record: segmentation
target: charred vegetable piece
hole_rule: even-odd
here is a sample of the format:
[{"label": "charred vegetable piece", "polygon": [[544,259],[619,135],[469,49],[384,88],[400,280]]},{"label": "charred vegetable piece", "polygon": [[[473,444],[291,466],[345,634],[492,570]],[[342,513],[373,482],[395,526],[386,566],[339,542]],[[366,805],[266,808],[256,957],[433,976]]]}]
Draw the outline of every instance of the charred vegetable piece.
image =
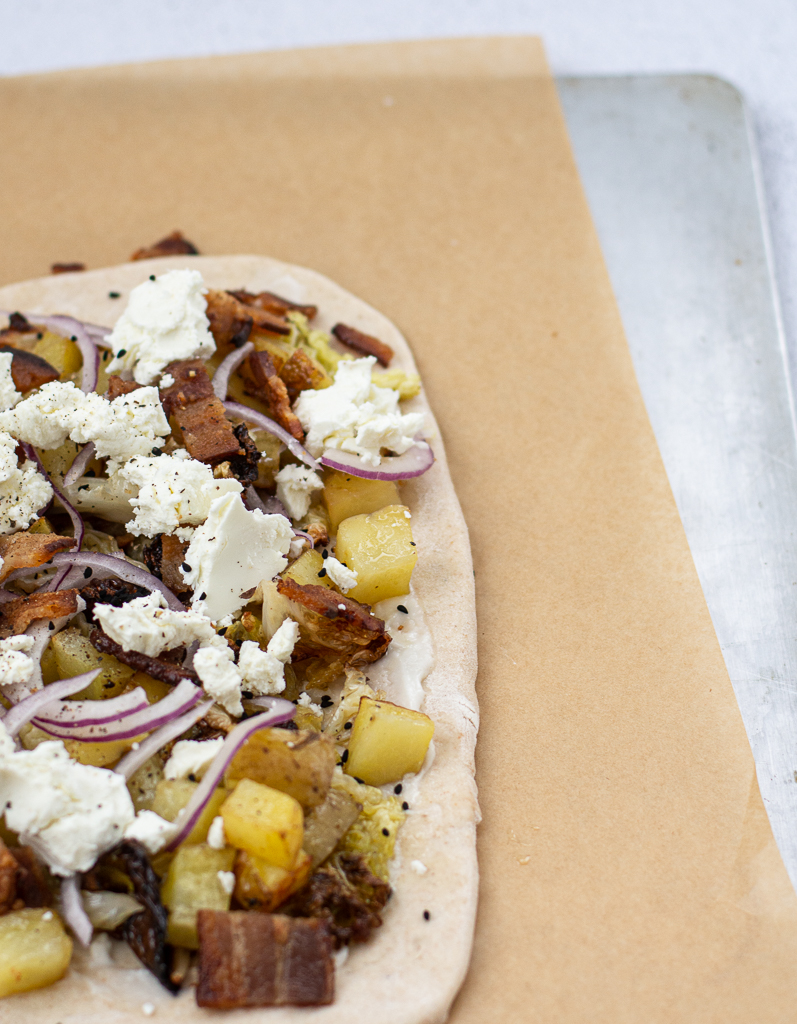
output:
[{"label": "charred vegetable piece", "polygon": [[176,230],[169,235],[150,246],[140,248],[133,253],[130,258],[131,261],[177,255],[198,255],[199,251],[193,244],[185,238],[180,231]]},{"label": "charred vegetable piece", "polygon": [[324,803],[313,809],[305,816],[303,849],[312,859],[313,867],[317,867],[322,862],[331,854],[342,837],[356,820],[362,810],[362,805],[358,804],[349,794],[337,789],[331,789]]},{"label": "charred vegetable piece", "polygon": [[315,807],[323,802],[329,789],[336,761],[335,748],[331,741],[315,732],[271,728],[260,730],[250,735],[230,763],[225,778],[228,784],[246,778],[290,795],[305,808]]},{"label": "charred vegetable piece", "polygon": [[168,937],[172,944],[191,949],[198,949],[197,924],[197,912],[203,909],[225,910],[229,908],[231,895],[224,887],[219,877],[219,872],[229,872],[233,866],[235,851],[229,848],[217,850],[204,845],[180,847],[171,862],[162,892],[163,902],[169,909]]},{"label": "charred vegetable piece", "polygon": [[224,822],[224,830],[228,843],[236,848],[245,850],[281,868],[288,869],[293,868],[302,845],[303,831],[303,815],[301,806],[292,796],[249,779],[242,779],[221,806],[219,812]]},{"label": "charred vegetable piece", "polygon": [[382,365],[387,366],[395,354],[393,349],[382,341],[355,328],[338,322],[332,329],[332,334],[341,342],[364,356],[374,356]]},{"label": "charred vegetable piece", "polygon": [[229,462],[230,474],[244,484],[251,483],[258,479],[259,472],[260,452],[251,437],[245,424],[241,423],[233,428],[233,432],[240,445],[241,454],[233,457]]},{"label": "charred vegetable piece", "polygon": [[196,994],[197,1005],[218,1009],[281,1005],[313,1006],[332,1003],[334,996],[334,962],[331,955],[331,941],[325,921],[294,919],[282,916],[241,912],[224,913],[204,910],[198,914],[198,928],[200,941],[199,978]]},{"label": "charred vegetable piece", "polygon": [[0,997],[48,986],[63,977],[69,965],[72,949],[72,941],[66,933],[60,919],[54,912],[41,909],[25,908],[0,916]]},{"label": "charred vegetable piece", "polygon": [[341,522],[353,516],[375,512],[388,506],[401,504],[397,484],[391,481],[370,480],[353,476],[332,470],[326,477],[324,488],[324,499],[329,515],[331,532],[336,533]]},{"label": "charred vegetable piece", "polygon": [[353,726],[349,743],[349,754],[344,771],[372,786],[380,786],[401,779],[405,774],[418,772],[423,764],[434,730],[434,723],[427,715],[386,701],[363,696]]},{"label": "charred vegetable piece", "polygon": [[400,800],[392,794],[385,795],[381,789],[360,783],[350,776],[336,773],[333,783],[333,788],[347,793],[363,807],[358,817],[342,838],[338,846],[338,853],[361,855],[369,871],[383,880],[388,882],[389,872],[388,865],[394,853],[397,834],[405,818]]},{"label": "charred vegetable piece", "polygon": [[44,384],[59,379],[59,371],[44,359],[33,353],[7,345],[0,345],[0,353],[11,353],[12,357],[11,375],[15,387],[19,392],[24,393],[34,388],[40,387]]},{"label": "charred vegetable piece", "polygon": [[236,856],[234,868],[236,879],[235,898],[244,909],[271,912],[275,910],[306,883],[312,869],[312,862],[309,855],[301,850],[293,867],[289,869],[281,868],[243,850],[239,850]]},{"label": "charred vegetable piece", "polygon": [[335,556],[358,574],[358,583],[348,594],[352,599],[370,604],[409,593],[411,576],[417,560],[417,549],[413,543],[409,509],[401,505],[391,505],[368,515],[356,515],[339,523]]},{"label": "charred vegetable piece", "polygon": [[13,847],[12,854],[17,863],[16,886],[16,897],[23,902],[26,907],[41,908],[50,907],[53,903],[53,894],[50,884],[49,870],[36,858],[33,848],[26,846]]},{"label": "charred vegetable piece", "polygon": [[40,566],[50,560],[54,554],[70,549],[75,543],[73,538],[60,536],[56,534],[26,531],[6,536],[0,537],[0,558],[4,559],[0,572],[0,583],[4,581],[12,571],[18,568]]}]

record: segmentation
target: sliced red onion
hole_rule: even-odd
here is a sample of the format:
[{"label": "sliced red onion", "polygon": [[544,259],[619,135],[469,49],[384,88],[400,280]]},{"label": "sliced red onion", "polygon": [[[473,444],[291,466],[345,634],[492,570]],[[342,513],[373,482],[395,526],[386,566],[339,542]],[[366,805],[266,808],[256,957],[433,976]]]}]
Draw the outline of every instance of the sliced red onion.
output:
[{"label": "sliced red onion", "polygon": [[240,403],[225,400],[224,406],[228,415],[244,420],[272,434],[284,443],[293,454],[311,468],[315,470],[319,469],[319,464],[291,434],[270,418]]},{"label": "sliced red onion", "polygon": [[293,528],[293,532],[296,537],[299,537],[308,541],[311,548],[314,548],[315,543],[314,539],[307,533],[299,529]]},{"label": "sliced red onion", "polygon": [[39,471],[51,485],[54,493],[67,512],[72,522],[77,551],[81,547],[85,529],[84,521],[76,509],[56,485],[45,468],[35,448],[27,442],[19,442],[27,458],[34,462],[37,466]]},{"label": "sliced red onion", "polygon": [[265,514],[267,511],[266,506],[258,494],[253,485],[249,484],[245,489],[243,495],[243,499],[245,506],[248,510],[259,510]]},{"label": "sliced red onion", "polygon": [[140,711],[129,714],[113,722],[100,725],[87,725],[80,722],[52,725],[35,718],[33,723],[43,731],[58,738],[95,742],[110,742],[131,739],[152,731],[183,714],[195,705],[203,697],[203,691],[197,687],[187,679],[183,679],[174,690],[162,699]]},{"label": "sliced red onion", "polygon": [[26,697],[10,709],[4,716],[2,720],[4,726],[9,735],[16,736],[20,729],[34,718],[38,712],[50,705],[83,689],[90,684],[99,673],[100,668],[80,675],[52,683]]},{"label": "sliced red onion", "polygon": [[170,851],[175,849],[192,830],[234,756],[249,736],[260,729],[273,726],[290,720],[297,710],[291,702],[278,698],[263,698],[269,701],[270,710],[240,722],[227,736],[221,749],[210,765],[178,820],[178,832],[165,848]]},{"label": "sliced red onion", "polygon": [[241,348],[230,352],[219,365],[212,379],[212,386],[214,393],[223,403],[226,399],[230,374],[235,371],[254,349],[254,343],[246,342]]},{"label": "sliced red onion", "polygon": [[64,486],[69,486],[76,482],[84,473],[86,468],[94,456],[95,450],[94,442],[88,442],[75,457],[72,464],[63,479]]},{"label": "sliced red onion", "polygon": [[52,708],[44,706],[37,716],[37,721],[56,726],[77,724],[84,726],[105,724],[119,720],[124,717],[147,709],[150,705],[145,692],[140,686],[135,689],[116,697],[103,700],[63,701],[56,701],[54,695]]},{"label": "sliced red onion", "polygon": [[278,514],[283,516],[290,521],[290,517],[285,507],[279,499],[275,496],[270,496],[265,501],[264,506],[268,514]]},{"label": "sliced red onion", "polygon": [[116,766],[114,770],[129,780],[136,771],[159,750],[173,739],[183,734],[205,715],[212,705],[213,701],[202,701],[186,713],[162,726],[139,744],[138,748],[127,753]]},{"label": "sliced red onion", "polygon": [[101,570],[108,570],[120,578],[151,591],[157,590],[162,593],[168,605],[172,610],[185,611],[185,607],[162,581],[146,570],[133,564],[122,557],[92,552],[62,552],[53,556],[53,563],[59,566],[80,566]]},{"label": "sliced red onion", "polygon": [[50,622],[46,620],[36,620],[27,627],[25,635],[33,637],[34,642],[31,650],[27,652],[34,665],[33,675],[29,683],[25,686],[21,684],[11,689],[6,689],[6,694],[11,700],[19,701],[29,694],[38,690],[43,686],[40,662],[43,654],[49,643],[50,638],[56,631],[50,629]]},{"label": "sliced red onion", "polygon": [[77,875],[63,879],[61,886],[61,908],[64,919],[80,943],[85,947],[89,946],[93,933],[93,926],[83,906]]},{"label": "sliced red onion", "polygon": [[326,449],[321,458],[322,465],[363,479],[396,481],[409,479],[420,476],[430,468],[435,460],[431,447],[426,442],[420,441],[401,456],[383,456],[378,467],[370,467],[356,454],[335,449]]}]

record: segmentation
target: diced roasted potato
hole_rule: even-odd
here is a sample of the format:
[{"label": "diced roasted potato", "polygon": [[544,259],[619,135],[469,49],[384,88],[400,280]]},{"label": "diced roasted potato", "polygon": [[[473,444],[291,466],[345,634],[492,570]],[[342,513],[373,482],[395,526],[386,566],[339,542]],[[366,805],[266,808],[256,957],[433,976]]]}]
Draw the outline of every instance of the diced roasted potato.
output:
[{"label": "diced roasted potato", "polygon": [[335,556],[358,574],[358,584],[345,595],[359,602],[371,605],[388,598],[409,593],[410,580],[417,558],[417,550],[413,543],[409,509],[401,505],[391,505],[368,515],[357,515],[344,520],[339,524]]},{"label": "diced roasted potato", "polygon": [[[336,533],[341,522],[353,516],[375,512],[388,506],[401,504],[397,484],[391,481],[368,480],[336,471],[332,471],[326,476],[323,495],[329,515],[331,532]],[[309,582],[301,579],[297,582]]]},{"label": "diced roasted potato", "polygon": [[[172,687],[160,680],[154,678],[143,672],[136,671],[130,679],[128,684],[124,689],[127,690],[137,687],[141,687],[145,692],[148,701],[151,705],[162,699],[172,691]],[[112,660],[116,660],[112,656],[104,655]]]},{"label": "diced roasted potato", "polygon": [[[188,803],[198,784],[187,779],[171,780],[162,779],[157,785],[150,809],[168,821],[174,822],[180,812]],[[219,788],[213,793],[194,827],[183,842],[180,847],[204,843],[212,821],[219,813],[219,809],[227,795],[225,789]]]},{"label": "diced roasted potato", "polygon": [[66,739],[64,744],[68,752],[73,759],[83,764],[106,768],[116,764],[132,747],[134,743],[146,738],[146,733],[137,737],[133,737],[125,740],[97,743]]},{"label": "diced roasted potato", "polygon": [[324,558],[318,550],[312,548],[303,552],[297,560],[287,569],[281,575],[292,578],[301,585],[316,584],[334,589],[334,584],[326,574],[320,577],[319,573],[324,569]]},{"label": "diced roasted potato", "polygon": [[288,794],[298,801],[305,809],[322,804],[329,789],[336,761],[335,749],[331,741],[316,732],[272,728],[258,730],[250,736],[235,755],[227,770],[225,778],[228,784],[246,778]]},{"label": "diced roasted potato", "polygon": [[236,899],[244,909],[272,912],[291,895],[303,886],[308,879],[313,866],[310,856],[301,850],[293,867],[289,869],[278,867],[241,849],[236,856],[234,868],[236,877],[235,894]]},{"label": "diced roasted potato", "polygon": [[348,793],[356,802],[362,805],[362,811],[340,841],[337,848],[341,852],[362,855],[370,871],[385,881],[389,880],[389,861],[393,857],[398,831],[406,816],[397,797],[391,794],[385,795],[381,789],[357,782],[354,778],[336,771],[332,789]]},{"label": "diced roasted potato", "polygon": [[230,872],[235,858],[235,850],[228,848],[217,850],[204,845],[180,846],[171,862],[161,892],[162,903],[170,911],[167,932],[167,940],[174,945],[197,950],[196,916],[198,909],[228,910],[231,898],[219,878],[219,871]]},{"label": "diced roasted potato", "polygon": [[56,634],[49,644],[55,658],[59,678],[68,678],[100,667],[100,673],[85,689],[74,695],[74,699],[98,699],[117,696],[125,689],[135,673],[134,669],[124,665],[111,655],[101,654],[77,628],[69,627]]},{"label": "diced roasted potato", "polygon": [[45,331],[42,338],[33,346],[33,353],[44,359],[60,373],[62,381],[82,367],[82,356],[76,343],[67,338]]},{"label": "diced roasted potato", "polygon": [[356,820],[363,808],[350,794],[338,789],[331,789],[324,803],[310,811],[305,818],[304,829],[303,849],[311,858],[313,867],[317,866],[330,855],[341,838]]},{"label": "diced roasted potato", "polygon": [[44,987],[53,983],[63,977],[69,965],[72,949],[72,941],[66,933],[60,918],[55,913],[44,908],[25,908],[0,916],[0,997]]},{"label": "diced roasted potato", "polygon": [[406,774],[417,772],[423,764],[434,730],[434,723],[427,715],[386,701],[363,696],[353,726],[349,743],[349,755],[345,767],[346,773],[362,780],[369,785],[378,786],[399,780]]},{"label": "diced roasted potato", "polygon": [[239,849],[243,849],[279,867],[288,869],[293,866],[302,844],[303,834],[303,814],[301,806],[294,798],[277,790],[248,779],[242,779],[218,810],[224,820],[224,830],[228,843]]},{"label": "diced roasted potato", "polygon": [[51,476],[62,477],[70,467],[81,446],[68,439],[60,447],[48,450],[39,450],[39,456],[46,470]]}]

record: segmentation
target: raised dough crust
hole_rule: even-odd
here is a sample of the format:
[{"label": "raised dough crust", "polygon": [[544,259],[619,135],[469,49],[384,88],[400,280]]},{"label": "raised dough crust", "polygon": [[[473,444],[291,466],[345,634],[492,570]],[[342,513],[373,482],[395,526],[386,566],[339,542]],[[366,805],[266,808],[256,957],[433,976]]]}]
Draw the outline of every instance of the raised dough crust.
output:
[{"label": "raised dough crust", "polygon": [[[412,584],[425,612],[435,649],[435,666],[425,682],[426,698],[423,708],[435,721],[435,757],[419,784],[418,793],[401,832],[391,879],[395,892],[385,912],[385,923],[370,943],[353,947],[345,963],[337,971],[337,994],[333,1005],[309,1010],[282,1008],[233,1011],[228,1015],[197,1008],[192,989],[175,998],[166,993],[144,968],[116,967],[100,946],[92,955],[77,953],[67,977],[49,988],[0,1001],[0,1019],[6,1024],[142,1024],[142,1003],[153,1003],[156,1017],[174,1024],[232,1018],[257,1024],[294,1024],[311,1018],[318,1024],[434,1024],[444,1020],[464,977],[470,956],[478,887],[475,830],[479,815],[474,778],[474,751],[478,720],[475,690],[476,640],[474,583],[467,529],[451,482],[439,430],[422,392],[406,408],[425,411],[436,463],[426,475],[403,485],[419,553]],[[386,341],[397,353],[391,365],[413,372],[416,368],[409,347],[397,328],[384,316],[325,277],[310,270],[259,256],[169,257],[76,274],[64,274],[0,288],[0,309],[69,314],[84,320],[111,326],[124,308],[129,290],[151,274],[186,266],[200,269],[209,287],[278,292],[294,300],[316,303],[320,311],[314,325],[327,330],[340,320]],[[420,876],[409,865],[417,858],[429,869]],[[120,299],[108,299],[111,290],[123,293]]]}]

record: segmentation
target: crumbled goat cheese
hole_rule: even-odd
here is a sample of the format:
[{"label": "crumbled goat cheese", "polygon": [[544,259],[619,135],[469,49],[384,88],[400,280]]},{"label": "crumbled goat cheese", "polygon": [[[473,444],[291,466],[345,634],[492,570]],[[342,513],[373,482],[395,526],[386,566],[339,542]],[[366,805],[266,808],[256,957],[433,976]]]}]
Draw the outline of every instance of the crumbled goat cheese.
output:
[{"label": "crumbled goat cheese", "polygon": [[324,562],[324,568],[326,569],[327,575],[344,593],[356,586],[358,579],[358,574],[356,570],[349,569],[345,564],[341,562],[335,557],[329,556]]},{"label": "crumbled goat cheese", "polygon": [[396,391],[374,385],[371,379],[371,370],[376,361],[373,356],[355,360],[343,360],[339,363],[333,385],[325,389],[302,391],[295,403],[294,411],[307,432],[305,446],[317,458],[328,447],[358,454],[366,464],[376,467],[380,465],[382,448],[401,454],[413,446],[416,434],[423,429],[424,417],[423,413],[401,414],[398,408],[399,396]]},{"label": "crumbled goat cheese", "polygon": [[133,458],[118,471],[116,477],[139,487],[138,495],[129,501],[136,511],[133,520],[126,526],[132,535],[153,537],[160,533],[172,533],[183,524],[196,525],[207,519],[212,502],[222,496],[236,495],[242,491],[241,483],[234,479],[214,479],[212,467],[191,458],[185,450],[179,449],[171,455]]},{"label": "crumbled goat cheese", "polygon": [[289,522],[284,516],[247,510],[237,494],[227,494],[215,499],[210,506],[206,521],[194,533],[184,558],[190,570],[181,569],[185,582],[195,591],[191,606],[215,621],[238,611],[250,597],[249,593],[264,579],[270,580],[285,567],[287,554],[293,534]]},{"label": "crumbled goat cheese", "polygon": [[243,713],[241,698],[241,677],[233,661],[233,652],[226,644],[225,647],[211,647],[201,648],[194,654],[193,667],[202,682],[205,692],[233,716],[240,717]]},{"label": "crumbled goat cheese", "polygon": [[11,435],[0,430],[0,534],[7,534],[16,529],[27,527],[40,510],[51,500],[53,493],[51,485],[39,472],[35,464],[29,460],[18,466],[16,452],[17,442]]},{"label": "crumbled goat cheese", "polygon": [[196,640],[206,643],[213,643],[217,637],[213,624],[209,618],[194,611],[179,612],[168,608],[162,594],[158,590],[132,600],[119,607],[98,603],[94,609],[94,615],[107,635],[126,650],[136,651],[154,658],[164,651],[183,645],[189,645]]},{"label": "crumbled goat cheese", "polygon": [[125,838],[138,840],[142,843],[150,854],[157,854],[163,847],[177,833],[177,826],[150,810],[141,810],[125,831]]},{"label": "crumbled goat cheese", "polygon": [[34,672],[34,661],[25,653],[32,649],[34,642],[34,637],[25,635],[16,635],[0,641],[0,685],[4,687],[14,685],[27,685],[32,679]]},{"label": "crumbled goat cheese", "polygon": [[310,506],[312,492],[323,488],[323,482],[317,473],[305,466],[290,464],[284,467],[276,474],[277,496],[289,514],[292,520],[299,520],[307,514]]},{"label": "crumbled goat cheese", "polygon": [[175,384],[175,380],[173,376],[169,373],[165,373],[160,377],[159,388],[164,389],[171,387]]},{"label": "crumbled goat cheese", "polygon": [[118,843],[136,815],[123,775],[72,760],[61,741],[45,741],[32,750],[15,750],[13,741],[0,722],[0,805],[3,809],[7,827],[18,834],[22,843],[32,846],[55,874],[64,877],[91,868],[99,856]]},{"label": "crumbled goat cheese", "polygon": [[304,707],[309,710],[315,715],[319,717],[323,717],[323,710],[320,705],[314,703],[309,694],[304,690],[300,695],[296,702],[298,706]]},{"label": "crumbled goat cheese", "polygon": [[13,381],[11,370],[13,354],[8,352],[0,353],[0,411],[5,411],[11,409],[22,399],[22,395],[17,391]]},{"label": "crumbled goat cheese", "polygon": [[191,775],[199,776],[202,772],[213,760],[223,745],[224,739],[220,737],[206,740],[181,740],[174,745],[171,755],[164,767],[164,777],[168,780],[174,780],[186,778]]},{"label": "crumbled goat cheese", "polygon": [[419,860],[412,860],[410,864],[411,869],[418,875],[424,875],[427,873],[428,869],[425,864]]},{"label": "crumbled goat cheese", "polygon": [[284,667],[289,660],[299,635],[299,628],[297,622],[287,618],[277,630],[269,643],[266,651],[262,650],[256,642],[244,641],[241,646],[238,663],[244,689],[257,695],[277,695],[285,690]]},{"label": "crumbled goat cheese", "polygon": [[291,540],[288,554],[289,560],[295,560],[304,552],[306,543],[307,543],[306,538],[294,536]]},{"label": "crumbled goat cheese", "polygon": [[94,392],[85,394],[71,382],[54,381],[46,384],[11,410],[0,414],[0,425],[19,439],[44,449],[60,448],[68,438],[78,443],[94,442],[97,457],[110,459],[108,469],[110,474],[124,462],[136,455],[146,455],[169,434],[170,429],[156,388],[146,387],[109,401]]},{"label": "crumbled goat cheese", "polygon": [[231,895],[233,893],[235,886],[235,872],[219,870],[217,873],[217,877],[222,889],[227,895]]},{"label": "crumbled goat cheese", "polygon": [[150,385],[171,362],[196,358],[209,359],[216,349],[206,314],[205,288],[201,274],[195,270],[180,269],[167,272],[153,280],[147,280],[130,291],[128,304],[106,341],[116,355],[107,368],[109,375],[131,370],[134,378],[139,384]]},{"label": "crumbled goat cheese", "polygon": [[211,823],[206,839],[207,845],[213,849],[223,849],[226,845],[226,836],[224,830],[224,824],[222,816],[216,816]]}]

